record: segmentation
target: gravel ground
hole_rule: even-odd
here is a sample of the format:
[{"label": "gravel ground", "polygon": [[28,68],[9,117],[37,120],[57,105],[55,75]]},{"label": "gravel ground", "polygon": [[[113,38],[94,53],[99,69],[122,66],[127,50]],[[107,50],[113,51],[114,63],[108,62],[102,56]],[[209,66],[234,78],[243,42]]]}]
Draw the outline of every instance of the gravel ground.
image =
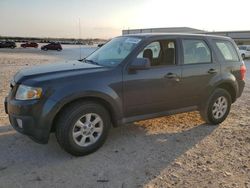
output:
[{"label": "gravel ground", "polygon": [[[61,150],[53,134],[52,134],[48,145],[38,145],[25,136],[15,132],[10,126],[2,105],[4,98],[9,89],[9,81],[15,72],[22,68],[38,64],[51,63],[58,60],[67,59],[69,51],[47,53],[31,49],[16,49],[14,50],[0,50],[0,152],[0,188],[25,187],[77,187],[124,188],[143,187],[147,188],[158,187],[241,187],[250,188],[250,91],[249,76],[243,96],[233,105],[228,118],[220,126],[211,126],[204,124],[197,112],[187,113],[144,121],[117,128],[111,130],[108,140],[102,148],[93,154],[79,158],[73,157]],[[249,65],[250,61],[245,63]]]}]

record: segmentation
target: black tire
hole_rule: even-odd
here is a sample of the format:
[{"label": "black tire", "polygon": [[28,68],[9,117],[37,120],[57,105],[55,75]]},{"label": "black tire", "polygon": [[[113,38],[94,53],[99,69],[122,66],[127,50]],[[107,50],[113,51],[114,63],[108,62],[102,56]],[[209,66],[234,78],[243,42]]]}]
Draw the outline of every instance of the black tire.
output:
[{"label": "black tire", "polygon": [[245,54],[241,54],[243,61],[245,58]]},{"label": "black tire", "polygon": [[[63,149],[69,153],[75,156],[81,156],[89,154],[95,151],[101,147],[104,143],[108,135],[111,125],[110,116],[107,110],[101,105],[97,103],[89,101],[85,101],[87,102],[80,102],[74,103],[69,106],[61,112],[58,119],[56,123],[56,132],[55,132],[58,142]],[[93,113],[97,114],[101,118],[103,123],[102,125],[103,127],[102,132],[99,137],[93,144],[86,146],[81,146],[77,144],[74,140],[73,136],[73,132],[75,127],[76,122],[85,114],[89,114],[87,113]]]},{"label": "black tire", "polygon": [[14,46],[9,47],[12,49],[13,49],[16,47]]},{"label": "black tire", "polygon": [[41,50],[45,51],[48,51],[48,49],[46,47]]},{"label": "black tire", "polygon": [[[231,96],[226,90],[219,88],[217,88],[211,95],[205,105],[204,104],[202,108],[201,106],[200,114],[206,123],[214,125],[217,125],[221,123],[225,120],[228,115],[230,111],[232,101]],[[215,119],[216,114],[213,113],[213,109],[214,111],[216,107],[214,106],[217,101],[220,97],[226,99],[227,103],[227,107],[224,109],[226,109],[224,113],[221,113],[222,117],[216,118]],[[218,114],[220,114],[219,112]]]},{"label": "black tire", "polygon": [[61,51],[63,49],[59,48],[58,47],[57,51]]}]

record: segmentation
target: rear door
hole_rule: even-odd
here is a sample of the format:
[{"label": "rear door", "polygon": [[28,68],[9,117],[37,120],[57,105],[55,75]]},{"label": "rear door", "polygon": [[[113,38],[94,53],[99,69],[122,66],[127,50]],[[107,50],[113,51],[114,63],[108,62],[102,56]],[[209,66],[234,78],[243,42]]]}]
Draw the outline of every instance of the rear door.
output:
[{"label": "rear door", "polygon": [[220,73],[220,64],[216,61],[212,50],[209,45],[209,42],[203,38],[182,38],[181,42],[182,50],[182,77],[181,86],[185,94],[181,100],[182,104],[185,106],[190,106],[199,105],[207,96],[211,86],[210,84],[211,80],[215,79]]}]

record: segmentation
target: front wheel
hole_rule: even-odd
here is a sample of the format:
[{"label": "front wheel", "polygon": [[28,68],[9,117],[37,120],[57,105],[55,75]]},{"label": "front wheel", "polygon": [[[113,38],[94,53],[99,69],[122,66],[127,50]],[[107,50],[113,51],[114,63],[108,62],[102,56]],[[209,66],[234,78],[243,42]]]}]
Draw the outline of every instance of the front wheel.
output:
[{"label": "front wheel", "polygon": [[104,143],[107,137],[111,125],[109,113],[107,111],[103,106],[97,103],[91,102],[84,102],[80,103],[75,103],[63,110],[60,115],[56,125],[56,137],[60,145],[64,150],[73,155],[77,156],[81,156],[86,155],[95,151],[101,147]]},{"label": "front wheel", "polygon": [[219,88],[212,93],[204,107],[200,110],[200,113],[202,117],[206,122],[206,123],[216,125],[221,123],[225,120],[229,113],[231,106],[232,101],[231,96],[226,90]]},{"label": "front wheel", "polygon": [[241,54],[243,61],[245,58],[245,54]]}]

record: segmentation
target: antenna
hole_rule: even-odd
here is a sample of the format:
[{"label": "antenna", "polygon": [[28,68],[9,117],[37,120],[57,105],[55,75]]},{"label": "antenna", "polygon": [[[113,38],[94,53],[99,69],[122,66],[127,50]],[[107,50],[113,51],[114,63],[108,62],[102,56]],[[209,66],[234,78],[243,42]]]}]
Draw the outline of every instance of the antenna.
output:
[{"label": "antenna", "polygon": [[81,44],[81,28],[80,17],[79,20],[79,41],[80,55],[80,61],[82,59],[82,55]]}]

